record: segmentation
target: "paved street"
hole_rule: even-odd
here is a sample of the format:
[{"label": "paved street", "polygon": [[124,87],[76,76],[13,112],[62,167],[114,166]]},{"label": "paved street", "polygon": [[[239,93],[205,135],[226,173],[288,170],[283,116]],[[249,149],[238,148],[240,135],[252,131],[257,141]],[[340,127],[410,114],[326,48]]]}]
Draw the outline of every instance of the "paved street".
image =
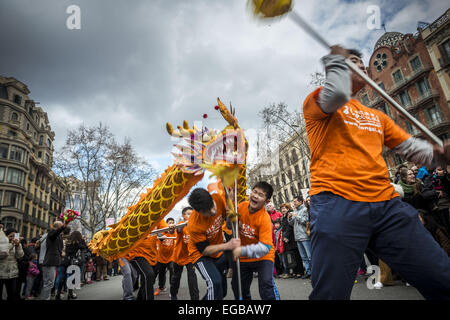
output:
[{"label": "paved street", "polygon": [[[385,287],[381,289],[377,289],[369,290],[366,285],[366,277],[357,277],[358,282],[354,286],[351,298],[353,300],[424,300],[415,288],[406,286],[398,281],[395,286]],[[80,290],[75,290],[80,300],[122,300],[122,289],[121,284],[122,276],[120,276],[110,277],[110,280],[106,281],[95,282],[92,284],[83,286]],[[282,300],[307,300],[311,289],[311,285],[309,280],[293,279],[274,279]],[[184,270],[180,285],[178,299],[190,300],[187,286],[186,271]],[[206,285],[201,275],[197,272],[198,281],[200,293],[200,298],[202,298],[206,291]],[[259,300],[257,279],[254,279],[251,289],[253,299]],[[225,300],[233,300],[234,298],[231,288],[231,279],[228,279],[229,286]],[[168,290],[157,296],[155,300],[169,300]]]}]

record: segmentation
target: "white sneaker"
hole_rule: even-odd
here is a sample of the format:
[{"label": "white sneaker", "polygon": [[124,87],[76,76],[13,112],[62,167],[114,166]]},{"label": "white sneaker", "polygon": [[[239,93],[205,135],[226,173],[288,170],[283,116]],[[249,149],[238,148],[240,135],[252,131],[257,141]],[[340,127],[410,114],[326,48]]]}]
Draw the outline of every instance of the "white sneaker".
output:
[{"label": "white sneaker", "polygon": [[381,289],[383,286],[384,285],[380,282],[376,282],[374,285],[374,288],[377,289]]}]

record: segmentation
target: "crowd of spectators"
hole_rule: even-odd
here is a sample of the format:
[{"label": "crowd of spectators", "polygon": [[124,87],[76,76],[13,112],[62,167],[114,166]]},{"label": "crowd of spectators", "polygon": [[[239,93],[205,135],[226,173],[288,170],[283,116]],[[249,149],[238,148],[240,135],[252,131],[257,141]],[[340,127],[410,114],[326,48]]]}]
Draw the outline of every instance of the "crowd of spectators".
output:
[{"label": "crowd of spectators", "polygon": [[[5,230],[0,222],[0,299],[15,300],[44,300],[77,299],[73,289],[67,288],[67,280],[70,275],[68,268],[71,264],[80,267],[81,286],[92,284],[95,281],[102,281],[109,280],[109,276],[119,275],[119,265],[117,261],[109,262],[104,258],[92,254],[87,245],[87,239],[78,231],[72,231],[67,224],[57,220],[53,224],[51,229],[39,237],[32,238],[28,241],[24,237],[14,238],[18,231],[10,227]],[[5,286],[6,294],[2,291]]]}]

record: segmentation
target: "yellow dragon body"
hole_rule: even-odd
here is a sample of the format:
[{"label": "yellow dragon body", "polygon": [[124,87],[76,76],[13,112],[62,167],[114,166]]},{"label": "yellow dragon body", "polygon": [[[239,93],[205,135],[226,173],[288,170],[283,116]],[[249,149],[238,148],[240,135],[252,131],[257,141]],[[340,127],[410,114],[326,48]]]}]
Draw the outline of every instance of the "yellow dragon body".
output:
[{"label": "yellow dragon body", "polygon": [[[134,205],[128,208],[128,212],[116,224],[109,226],[111,230],[101,230],[95,234],[90,242],[89,247],[94,254],[98,254],[110,261],[124,256],[138,246],[157,225],[190,190],[194,185],[202,179],[206,170],[210,171],[219,178],[224,187],[229,187],[237,181],[237,202],[239,203],[246,200],[246,165],[247,143],[243,131],[238,125],[234,112],[230,105],[230,110],[217,98],[218,104],[217,108],[228,124],[221,132],[217,133],[213,130],[205,128],[199,129],[194,126],[190,128],[186,120],[182,126],[178,126],[178,130],[174,130],[171,124],[167,122],[166,129],[170,135],[181,139],[182,143],[174,145],[179,152],[173,154],[175,158],[174,164],[165,170],[161,177],[154,181],[152,188],[147,189],[147,192],[140,195],[140,200]],[[230,207],[229,214],[233,213]]]}]

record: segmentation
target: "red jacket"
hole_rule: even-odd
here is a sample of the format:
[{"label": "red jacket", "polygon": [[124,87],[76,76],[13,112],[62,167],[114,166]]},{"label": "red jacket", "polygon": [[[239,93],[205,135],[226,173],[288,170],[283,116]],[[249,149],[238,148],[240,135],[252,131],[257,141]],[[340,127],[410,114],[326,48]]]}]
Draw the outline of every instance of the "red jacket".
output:
[{"label": "red jacket", "polygon": [[283,214],[279,212],[275,210],[271,212],[268,212],[270,217],[272,221],[273,224],[275,220],[280,219],[281,219],[283,215],[281,215]]},{"label": "red jacket", "polygon": [[285,251],[284,248],[283,236],[282,232],[281,227],[277,230],[278,229],[274,229],[274,238],[276,238],[274,242],[275,244],[275,252],[278,253],[282,253]]}]

